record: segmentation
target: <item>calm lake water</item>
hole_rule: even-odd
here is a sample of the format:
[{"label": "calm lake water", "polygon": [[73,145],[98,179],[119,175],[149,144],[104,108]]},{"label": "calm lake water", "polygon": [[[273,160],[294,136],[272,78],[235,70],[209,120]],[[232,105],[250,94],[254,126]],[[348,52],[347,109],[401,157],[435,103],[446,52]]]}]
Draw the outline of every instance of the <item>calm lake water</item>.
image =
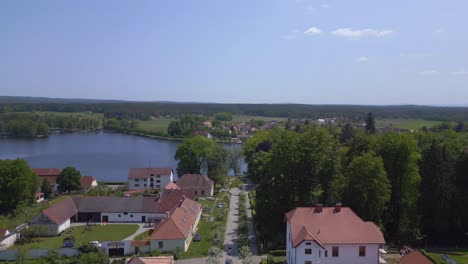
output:
[{"label": "calm lake water", "polygon": [[[21,158],[27,160],[30,167],[47,168],[63,168],[67,166],[73,166],[80,170],[82,175],[91,175],[102,181],[126,181],[129,167],[172,167],[175,171],[177,164],[173,157],[180,142],[147,138],[138,136],[103,132],[88,132],[86,133],[74,133],[52,134],[48,138],[38,139],[20,139],[6,138],[0,139],[0,159],[10,159]],[[241,147],[240,145],[225,145],[226,148]]]}]

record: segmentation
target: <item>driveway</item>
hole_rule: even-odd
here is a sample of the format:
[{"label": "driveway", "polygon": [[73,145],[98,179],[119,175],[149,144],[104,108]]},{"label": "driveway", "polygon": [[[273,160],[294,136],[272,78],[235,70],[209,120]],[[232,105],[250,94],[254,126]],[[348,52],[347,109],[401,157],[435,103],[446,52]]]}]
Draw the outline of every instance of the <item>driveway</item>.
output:
[{"label": "driveway", "polygon": [[230,190],[231,196],[229,211],[226,225],[225,232],[224,248],[222,256],[222,263],[224,263],[225,259],[229,258],[233,259],[233,262],[236,263],[238,262],[238,250],[237,246],[238,238],[237,230],[238,222],[238,211],[239,195],[240,191],[237,187]]}]

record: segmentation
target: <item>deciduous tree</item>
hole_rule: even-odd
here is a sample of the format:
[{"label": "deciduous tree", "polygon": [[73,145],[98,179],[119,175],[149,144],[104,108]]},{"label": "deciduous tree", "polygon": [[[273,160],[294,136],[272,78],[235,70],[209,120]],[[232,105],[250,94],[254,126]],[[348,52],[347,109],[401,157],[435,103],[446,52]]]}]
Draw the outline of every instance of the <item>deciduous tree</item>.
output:
[{"label": "deciduous tree", "polygon": [[66,192],[70,193],[70,191],[80,190],[81,188],[81,175],[80,171],[73,167],[69,166],[65,168],[64,168],[58,176],[57,178],[58,190],[61,192]]}]

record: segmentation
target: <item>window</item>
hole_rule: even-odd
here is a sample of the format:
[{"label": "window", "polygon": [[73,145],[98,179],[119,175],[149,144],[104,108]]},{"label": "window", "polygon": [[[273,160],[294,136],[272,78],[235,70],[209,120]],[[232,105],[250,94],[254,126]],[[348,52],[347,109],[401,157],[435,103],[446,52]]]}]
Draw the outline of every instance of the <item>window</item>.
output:
[{"label": "window", "polygon": [[133,214],[131,214],[130,217],[133,218]]},{"label": "window", "polygon": [[151,174],[151,176],[154,176],[154,174]]},{"label": "window", "polygon": [[161,188],[161,186],[160,185],[156,185],[156,188]]},{"label": "window", "polygon": [[147,187],[147,184],[144,184],[144,187]]},{"label": "window", "polygon": [[198,193],[196,189],[195,191],[195,195],[198,195]]},{"label": "window", "polygon": [[134,179],[135,182],[139,182],[139,179]]},{"label": "window", "polygon": [[333,246],[332,249],[332,257],[338,257],[339,255],[339,247],[337,246]]},{"label": "window", "polygon": [[160,180],[156,180],[156,183],[160,183]]},{"label": "window", "polygon": [[304,264],[312,264],[312,261],[305,261]]},{"label": "window", "polygon": [[163,241],[159,241],[158,244],[158,248],[161,249],[163,248]]},{"label": "window", "polygon": [[308,255],[312,254],[312,249],[310,248],[306,248],[305,250],[305,254]]},{"label": "window", "polygon": [[319,250],[319,259],[321,256],[321,250]]},{"label": "window", "polygon": [[205,191],[203,189],[201,192],[201,195],[205,195]]},{"label": "window", "polygon": [[324,255],[326,257],[328,257],[328,252],[329,251],[325,250]]},{"label": "window", "polygon": [[128,213],[126,212],[124,212],[124,215],[128,215]]},{"label": "window", "polygon": [[121,217],[121,214],[118,214],[118,217]]},{"label": "window", "polygon": [[360,246],[359,249],[359,256],[361,257],[365,257],[366,255],[366,247],[364,246]]},{"label": "window", "polygon": [[311,245],[311,242],[306,242],[306,245]]},{"label": "window", "polygon": [[133,186],[138,187],[139,187],[139,184],[136,184]]},{"label": "window", "polygon": [[155,176],[158,178],[160,178],[160,175]]}]

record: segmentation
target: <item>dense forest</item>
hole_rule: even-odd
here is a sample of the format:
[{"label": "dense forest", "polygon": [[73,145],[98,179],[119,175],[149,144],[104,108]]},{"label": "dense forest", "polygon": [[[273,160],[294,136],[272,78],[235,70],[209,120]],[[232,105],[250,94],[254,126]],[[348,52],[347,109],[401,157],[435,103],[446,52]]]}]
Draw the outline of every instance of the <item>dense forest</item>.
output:
[{"label": "dense forest", "polygon": [[[265,241],[268,248],[283,248],[285,234],[284,214],[294,208],[302,206],[312,206],[319,203],[329,206],[339,203],[350,207],[365,220],[373,221],[381,227],[389,244],[427,243],[437,245],[454,245],[468,242],[468,211],[465,206],[468,202],[468,133],[457,125],[458,133],[451,125],[442,125],[430,130],[413,133],[402,133],[390,132],[382,134],[374,134],[372,129],[364,131],[347,126],[342,128],[312,125],[307,125],[296,131],[287,131],[279,129],[259,132],[244,145],[245,160],[248,165],[248,175],[258,184],[255,197],[255,222],[261,241]],[[283,232],[271,232],[271,230],[280,230]],[[373,127],[368,123],[367,127]]]},{"label": "dense forest", "polygon": [[212,115],[222,112],[234,114],[280,117],[328,118],[334,117],[347,122],[363,121],[363,117],[367,112],[372,112],[380,118],[424,119],[438,121],[468,121],[468,107],[443,107],[421,106],[370,106],[348,105],[315,105],[293,104],[227,104],[205,103],[181,103],[159,102],[138,102],[75,100],[44,100],[20,100],[3,96],[0,106],[0,113],[15,112],[47,111],[66,112],[83,112],[90,111],[96,113],[103,113],[106,118],[147,120],[152,116],[194,114]]},{"label": "dense forest", "polygon": [[47,136],[49,132],[49,129],[56,129],[72,131],[77,130],[92,130],[99,129],[102,125],[102,118],[89,115],[61,115],[45,113],[2,113],[0,116],[0,135],[5,135],[17,137],[28,137]]}]

